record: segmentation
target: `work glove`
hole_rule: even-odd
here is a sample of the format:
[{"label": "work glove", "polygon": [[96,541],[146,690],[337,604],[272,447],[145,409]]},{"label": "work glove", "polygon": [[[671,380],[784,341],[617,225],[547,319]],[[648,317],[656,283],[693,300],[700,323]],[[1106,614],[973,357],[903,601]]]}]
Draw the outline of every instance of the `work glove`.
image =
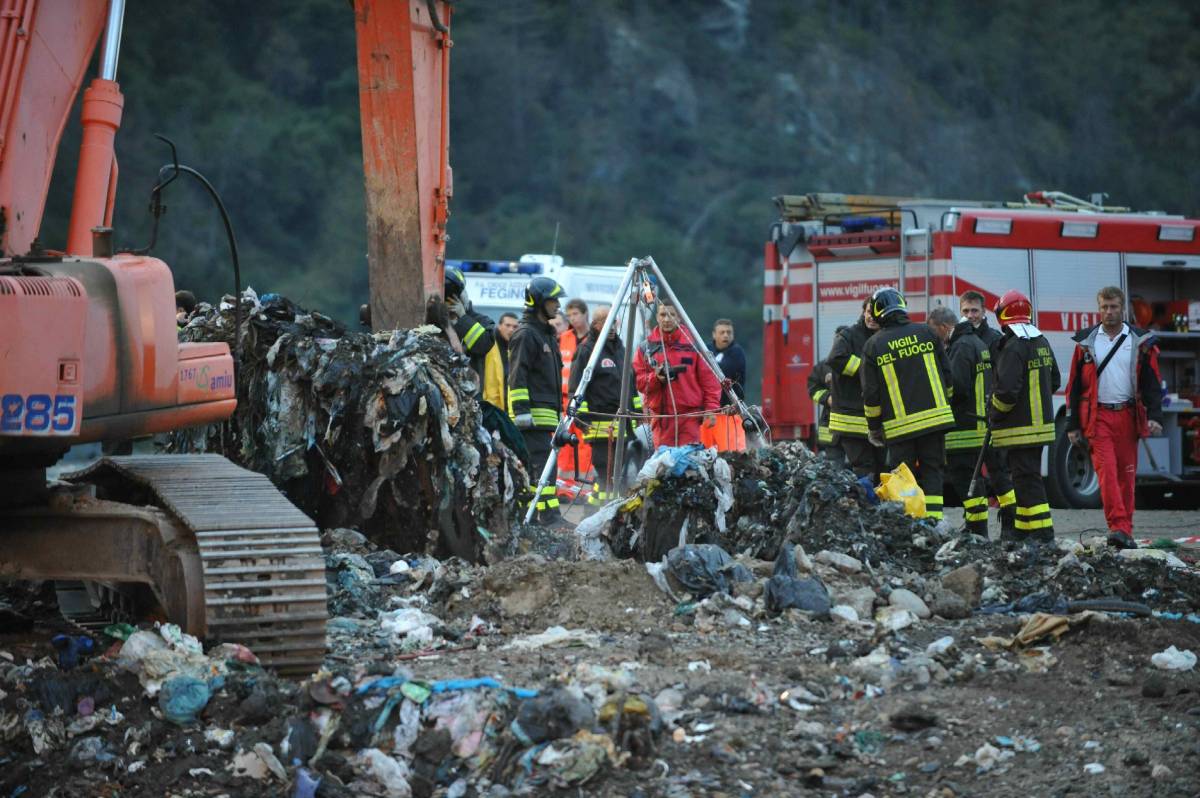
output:
[{"label": "work glove", "polygon": [[460,297],[447,298],[445,303],[448,311],[451,316],[456,319],[461,318],[466,315],[466,308]]},{"label": "work glove", "polygon": [[531,429],[534,427],[532,415],[528,413],[524,413],[516,416],[514,422],[517,428],[522,430]]},{"label": "work glove", "polygon": [[868,440],[870,444],[878,448],[883,448],[885,444],[884,438],[881,430],[875,429],[871,429],[868,433]]}]

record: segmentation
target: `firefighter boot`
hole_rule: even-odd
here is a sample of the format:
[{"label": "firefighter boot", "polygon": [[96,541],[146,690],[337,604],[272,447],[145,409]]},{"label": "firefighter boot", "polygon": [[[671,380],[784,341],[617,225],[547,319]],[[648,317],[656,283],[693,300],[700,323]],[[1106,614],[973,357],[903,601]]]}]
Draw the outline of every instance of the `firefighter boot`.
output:
[{"label": "firefighter boot", "polygon": [[1018,537],[1015,525],[1016,513],[1014,504],[1009,504],[1006,506],[1001,506],[999,511],[1000,525],[1000,541],[1016,541]]}]

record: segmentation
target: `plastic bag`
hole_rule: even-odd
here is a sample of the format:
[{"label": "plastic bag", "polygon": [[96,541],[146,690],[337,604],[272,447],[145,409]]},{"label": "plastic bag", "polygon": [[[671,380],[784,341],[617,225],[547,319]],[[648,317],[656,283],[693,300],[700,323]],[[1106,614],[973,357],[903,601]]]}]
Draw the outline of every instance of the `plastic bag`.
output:
[{"label": "plastic bag", "polygon": [[576,690],[560,687],[540,693],[536,697],[525,700],[521,705],[510,727],[515,737],[526,746],[570,736],[581,729],[588,729],[596,722],[594,707]]},{"label": "plastic bag", "polygon": [[689,544],[671,549],[666,556],[669,573],[689,592],[701,599],[718,592],[728,593],[733,583],[750,581],[754,578],[745,567],[734,561],[726,551],[714,544]]},{"label": "plastic bag", "polygon": [[891,471],[880,475],[880,484],[875,490],[876,495],[883,501],[897,501],[902,503],[906,514],[915,518],[923,518],[926,514],[925,496],[918,484],[915,477],[906,463],[902,463]]},{"label": "plastic bag", "polygon": [[207,682],[190,676],[177,676],[167,680],[163,685],[158,697],[160,709],[168,720],[182,726],[196,721],[199,714],[205,707],[213,694]]},{"label": "plastic bag", "polygon": [[789,607],[812,613],[818,617],[825,617],[829,615],[831,604],[829,594],[823,583],[815,577],[803,579],[798,579],[793,546],[785,543],[781,548],[775,563],[774,574],[766,581],[764,595],[766,606],[769,611],[778,613]]}]

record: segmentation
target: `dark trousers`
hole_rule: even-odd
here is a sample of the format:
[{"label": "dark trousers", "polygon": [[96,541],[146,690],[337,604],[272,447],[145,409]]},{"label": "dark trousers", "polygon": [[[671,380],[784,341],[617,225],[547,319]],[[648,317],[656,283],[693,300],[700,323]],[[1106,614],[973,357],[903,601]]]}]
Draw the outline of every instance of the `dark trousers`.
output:
[{"label": "dark trousers", "polygon": [[[550,429],[524,429],[522,435],[529,453],[533,471],[530,475],[532,489],[537,491],[537,483],[553,449],[552,443],[554,430]],[[557,497],[557,464],[556,460],[550,472],[546,486],[542,488],[540,495],[535,497],[537,513],[535,517],[538,521],[547,522],[559,520],[559,501]]]},{"label": "dark trousers", "polygon": [[1016,496],[1002,449],[997,449],[989,446],[983,458],[987,473],[985,479],[982,475],[977,487],[978,496],[967,496],[979,453],[979,449],[959,449],[947,451],[947,476],[964,506],[964,518],[967,530],[972,533],[987,537],[988,497],[995,496],[1000,506],[1001,529],[1010,529],[1014,526]]},{"label": "dark trousers", "polygon": [[1014,447],[1006,449],[1009,467],[1016,496],[1016,514],[1015,527],[1018,538],[1052,540],[1054,535],[1052,519],[1041,471],[1042,446],[1028,447]]},{"label": "dark trousers", "polygon": [[609,474],[610,464],[610,447],[615,447],[616,441],[605,436],[587,440],[591,447],[592,464],[596,475],[596,480],[588,496],[588,505],[600,505],[615,497],[616,493],[614,487],[616,480]]},{"label": "dark trousers", "polygon": [[925,495],[926,509],[926,517],[939,522],[943,517],[943,495],[945,452],[944,442],[946,437],[942,431],[910,438],[889,444],[887,448],[889,470],[898,467],[900,463],[906,463],[916,477],[918,483]]},{"label": "dark trousers", "polygon": [[840,446],[844,453],[846,466],[852,470],[858,477],[869,476],[873,482],[878,480],[878,475],[883,469],[883,457],[882,450],[870,444],[866,438],[862,438],[839,434],[835,436],[834,445]]}]

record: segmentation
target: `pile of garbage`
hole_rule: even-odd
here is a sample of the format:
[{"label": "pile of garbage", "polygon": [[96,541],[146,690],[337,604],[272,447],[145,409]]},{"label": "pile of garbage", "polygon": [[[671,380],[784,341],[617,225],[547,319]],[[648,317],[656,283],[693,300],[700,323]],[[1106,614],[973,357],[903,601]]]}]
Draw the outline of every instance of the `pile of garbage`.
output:
[{"label": "pile of garbage", "polygon": [[114,624],[102,638],[113,642],[104,654],[87,660],[0,661],[0,793],[95,795],[143,789],[149,794],[195,790],[245,794],[286,794],[296,797],[370,795],[404,796],[465,795],[468,786],[503,785],[526,793],[582,785],[605,769],[650,762],[664,723],[652,698],[637,692],[630,672],[593,665],[563,668],[534,688],[508,685],[490,676],[425,681],[381,658],[323,671],[299,684],[281,680],[262,670],[248,648],[226,644],[204,652],[199,642],[169,623],[147,631]]},{"label": "pile of garbage", "polygon": [[934,563],[934,552],[950,537],[930,523],[909,517],[897,503],[882,502],[849,471],[809,451],[802,443],[790,443],[724,455],[696,446],[660,449],[643,467],[626,501],[611,505],[581,526],[580,535],[602,540],[615,556],[657,562],[672,548],[682,543],[714,544],[731,553],[774,562],[786,544],[799,544],[809,551],[832,550],[849,554],[874,567],[888,562],[921,571]]},{"label": "pile of garbage", "polygon": [[[495,436],[484,430],[480,407],[472,398],[478,386],[477,375],[434,326],[372,334],[350,331],[332,319],[300,307],[278,294],[257,295],[249,288],[242,296],[242,341],[237,373],[238,409],[229,423],[173,435],[169,447],[175,451],[214,451],[267,476],[323,528],[355,527],[392,548],[479,561],[490,536],[505,536],[515,513],[517,498],[528,488],[528,476],[518,457]],[[180,332],[181,341],[235,343],[233,303],[230,299],[217,308],[202,303]]]}]

